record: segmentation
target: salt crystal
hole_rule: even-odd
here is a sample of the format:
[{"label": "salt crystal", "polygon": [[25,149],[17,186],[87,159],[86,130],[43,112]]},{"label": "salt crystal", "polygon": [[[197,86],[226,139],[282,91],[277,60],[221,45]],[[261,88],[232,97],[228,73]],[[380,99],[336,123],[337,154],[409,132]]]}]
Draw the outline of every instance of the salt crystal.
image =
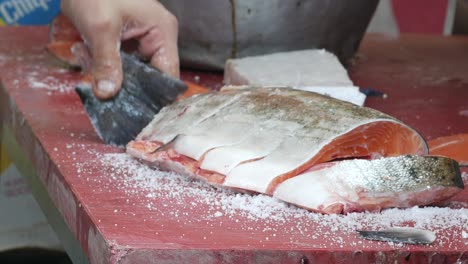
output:
[{"label": "salt crystal", "polygon": [[41,82],[35,81],[34,82],[30,82],[30,86],[33,88],[49,88],[49,85],[46,84]]},{"label": "salt crystal", "polygon": [[215,211],[214,217],[220,217],[224,214],[222,212],[218,211],[216,213]]}]

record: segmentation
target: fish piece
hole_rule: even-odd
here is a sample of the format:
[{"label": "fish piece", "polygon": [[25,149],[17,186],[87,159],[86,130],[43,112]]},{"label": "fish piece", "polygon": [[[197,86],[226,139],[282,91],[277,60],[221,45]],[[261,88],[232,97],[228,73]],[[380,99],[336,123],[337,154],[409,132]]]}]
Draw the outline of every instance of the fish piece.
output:
[{"label": "fish piece", "polygon": [[355,159],[321,164],[281,183],[272,195],[278,199],[315,211],[325,213],[347,213],[357,211],[377,211],[383,208],[394,207],[411,207],[417,205],[425,205],[444,200],[453,196],[464,188],[464,187],[457,161],[443,157],[406,155],[408,156],[391,157],[372,160]]},{"label": "fish piece", "polygon": [[[426,155],[428,151],[424,140],[416,131],[392,117],[372,109],[365,108],[314,93],[284,88],[226,87],[221,92],[198,95],[165,107],[137,137],[126,146],[128,153],[152,166],[205,180],[211,184],[242,191],[265,193],[309,209],[327,213],[344,213],[353,211],[374,210],[390,207],[406,207],[418,204],[428,204],[447,198],[463,188],[457,163],[452,160],[440,157],[400,156],[405,154]],[[340,166],[356,168],[357,164],[368,169],[356,179],[368,178],[384,185],[375,187],[374,193],[366,189],[359,191],[361,187],[345,181],[339,189],[352,189],[345,194],[330,192],[329,187],[342,178],[331,179],[327,173],[339,170]],[[293,195],[314,194],[306,203]],[[449,183],[445,185],[433,178],[437,176],[446,176]],[[396,187],[390,190],[391,184],[408,184],[407,189],[401,190]],[[396,192],[406,196],[409,200],[394,198]],[[385,182],[392,177],[401,177],[400,182],[393,180]],[[437,167],[444,173],[436,174]],[[361,191],[368,199],[360,197]],[[354,161],[341,159],[361,159]],[[306,182],[300,185],[295,181]],[[395,171],[389,172],[392,167]]]},{"label": "fish piece", "polygon": [[354,86],[348,75],[346,70],[341,64],[335,55],[323,49],[312,49],[305,50],[282,52],[264,55],[247,57],[227,60],[224,73],[224,83],[228,85],[244,85],[268,87],[280,87],[285,86],[307,91],[315,92],[363,106],[366,96],[360,92],[358,87]]},{"label": "fish piece", "polygon": [[260,160],[250,162],[246,162],[233,168],[231,172],[226,175],[224,186],[239,188],[264,193],[270,193],[268,186],[277,178],[283,178],[282,175],[287,174],[287,177],[293,176],[295,169],[306,163],[314,156],[314,148],[317,144],[317,140],[304,140],[304,138],[297,138],[289,135],[288,137],[284,138],[280,145]]},{"label": "fish piece", "polygon": [[[185,157],[184,161],[197,170],[209,167],[213,173],[223,175],[226,181],[222,180],[227,187],[240,188],[270,194],[278,183],[316,164],[340,158],[393,156],[410,153],[426,154],[427,150],[424,140],[415,131],[389,116],[374,110],[364,108],[313,93],[283,88],[270,88],[232,89],[228,88],[219,93],[192,97],[189,103],[183,102],[170,106],[161,112],[141,134],[137,137],[137,141],[150,141],[165,145],[171,141],[171,146],[163,149],[172,149],[172,156],[176,154]],[[227,163],[227,159],[219,160],[208,153],[222,151],[216,149],[229,147],[236,148],[239,153],[251,153],[257,151],[256,144],[245,144],[259,135],[276,130],[282,131],[281,137],[275,137],[273,146],[266,152],[259,151],[260,155],[239,157]],[[228,174],[221,168],[212,166],[217,162],[230,170]],[[138,149],[132,150],[133,142],[128,148],[133,154],[138,156]],[[165,163],[172,163],[171,159],[167,159],[168,155],[162,155]],[[226,130],[232,130],[231,136],[226,137]],[[202,140],[187,142],[188,137],[193,140],[204,138]],[[229,129],[222,128],[227,124],[231,124]],[[209,160],[204,163],[205,153]],[[249,130],[245,124],[251,124]],[[242,127],[235,125],[243,123]],[[143,144],[139,142],[135,146]]]},{"label": "fish piece", "polygon": [[79,59],[76,55],[72,50],[75,44],[79,43],[83,43],[81,36],[69,19],[62,14],[59,14],[51,23],[49,27],[49,42],[47,45],[47,50],[57,58],[70,66],[75,67],[81,67]]},{"label": "fish piece", "polygon": [[[221,122],[214,118],[205,121],[198,126],[195,127],[191,133],[187,135],[183,134],[178,136],[174,143],[174,150],[186,156],[200,161],[202,157],[207,151],[218,147],[229,146],[243,141],[249,134],[251,123],[245,122],[226,122],[221,126],[215,127],[221,123]],[[243,133],[240,131],[246,131]]]},{"label": "fish piece", "polygon": [[460,134],[449,136],[441,137],[428,141],[428,143],[431,155],[439,155],[449,157],[458,161],[461,166],[468,166],[468,133],[464,134]]},{"label": "fish piece", "polygon": [[[277,127],[273,127],[270,129],[264,129],[250,133],[241,143],[230,146],[219,147],[211,150],[206,153],[200,165],[200,168],[206,170],[216,171],[226,176],[235,167],[243,162],[256,159],[261,158],[272,152],[273,150],[277,148],[289,131],[294,129],[294,124],[278,122]],[[255,148],[250,147],[255,145]]]},{"label": "fish piece", "polygon": [[171,105],[163,109],[161,114],[156,116],[142,131],[138,136],[136,140],[145,140],[156,141],[165,144],[167,144],[180,134],[184,133],[215,114],[221,109],[237,100],[242,94],[234,94],[230,93],[224,94],[208,93],[202,96],[197,95],[182,101],[176,104]]}]

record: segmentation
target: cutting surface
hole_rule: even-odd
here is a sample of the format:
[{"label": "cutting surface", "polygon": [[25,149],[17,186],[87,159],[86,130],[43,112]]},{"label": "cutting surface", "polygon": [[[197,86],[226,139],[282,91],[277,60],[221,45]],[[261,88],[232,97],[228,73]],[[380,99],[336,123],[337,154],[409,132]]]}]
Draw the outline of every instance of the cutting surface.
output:
[{"label": "cutting surface", "polygon": [[[52,200],[92,263],[198,263],[314,263],[322,261],[339,262],[390,262],[467,261],[467,239],[463,237],[463,231],[468,233],[468,194],[466,190],[440,207],[385,210],[381,213],[366,213],[326,216],[308,212],[285,204],[266,196],[229,193],[179,176],[152,170],[127,157],[122,149],[103,145],[95,133],[74,90],[81,74],[65,69],[46,52],[47,28],[0,28],[0,75],[2,86],[0,90],[0,102],[3,124],[9,128],[34,165]],[[369,97],[367,104],[394,116],[414,127],[428,138],[468,132],[468,78],[464,69],[468,69],[468,39],[408,36],[399,41],[369,36],[364,42],[355,63],[351,68],[351,76],[357,85],[385,92],[387,97]],[[412,246],[362,240],[357,235],[355,229],[379,229],[392,226],[414,226],[435,231],[438,237],[432,246]],[[181,77],[216,89],[221,87],[221,74],[185,71]]]}]

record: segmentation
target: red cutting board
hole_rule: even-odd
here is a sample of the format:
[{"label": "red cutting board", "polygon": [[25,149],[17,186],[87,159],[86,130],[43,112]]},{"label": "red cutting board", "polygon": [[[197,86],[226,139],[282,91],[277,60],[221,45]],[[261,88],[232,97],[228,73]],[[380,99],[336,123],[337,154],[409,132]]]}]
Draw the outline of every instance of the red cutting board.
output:
[{"label": "red cutting board", "polygon": [[[324,216],[286,205],[269,197],[224,192],[200,183],[166,173],[154,171],[125,158],[122,149],[103,145],[95,133],[73,88],[80,79],[80,74],[63,69],[45,50],[48,28],[0,28],[0,106],[3,124],[7,127],[33,164],[53,203],[92,263],[344,263],[389,262],[414,263],[467,261],[467,240],[462,237],[462,230],[468,231],[462,221],[466,219],[468,200],[466,191],[445,204],[458,210],[446,208],[414,208],[406,210],[393,209],[378,213]],[[352,69],[352,77],[357,84],[381,90],[389,95],[387,99],[371,98],[369,104],[396,116],[429,136],[437,136],[466,130],[466,117],[453,116],[468,106],[459,97],[468,98],[466,76],[458,76],[458,67],[468,68],[467,49],[468,39],[454,39],[409,37],[399,41],[380,39],[366,39],[356,65]],[[400,226],[415,225],[436,231],[438,238],[432,246],[409,246],[362,240],[357,235],[355,229],[388,227],[393,225]],[[182,75],[184,79],[214,88],[220,88],[221,74],[184,71]],[[435,79],[439,72],[444,74],[444,79]],[[391,58],[394,47],[399,55]],[[423,90],[414,86],[419,84],[426,85]],[[421,48],[426,42],[433,46]],[[446,72],[441,65],[450,66]]]}]

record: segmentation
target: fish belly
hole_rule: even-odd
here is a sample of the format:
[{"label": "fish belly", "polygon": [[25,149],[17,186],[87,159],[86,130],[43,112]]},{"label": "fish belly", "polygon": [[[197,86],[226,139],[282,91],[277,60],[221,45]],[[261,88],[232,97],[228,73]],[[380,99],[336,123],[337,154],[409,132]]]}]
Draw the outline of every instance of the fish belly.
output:
[{"label": "fish belly", "polygon": [[396,207],[411,207],[417,205],[425,205],[444,200],[451,197],[464,188],[461,181],[457,162],[448,158],[440,157],[408,155],[404,156],[368,160],[356,159],[330,163],[325,166],[321,165],[312,168],[305,172],[285,181],[276,188],[273,196],[279,199],[307,209],[324,213],[347,213],[357,211],[376,211],[383,208]]}]

